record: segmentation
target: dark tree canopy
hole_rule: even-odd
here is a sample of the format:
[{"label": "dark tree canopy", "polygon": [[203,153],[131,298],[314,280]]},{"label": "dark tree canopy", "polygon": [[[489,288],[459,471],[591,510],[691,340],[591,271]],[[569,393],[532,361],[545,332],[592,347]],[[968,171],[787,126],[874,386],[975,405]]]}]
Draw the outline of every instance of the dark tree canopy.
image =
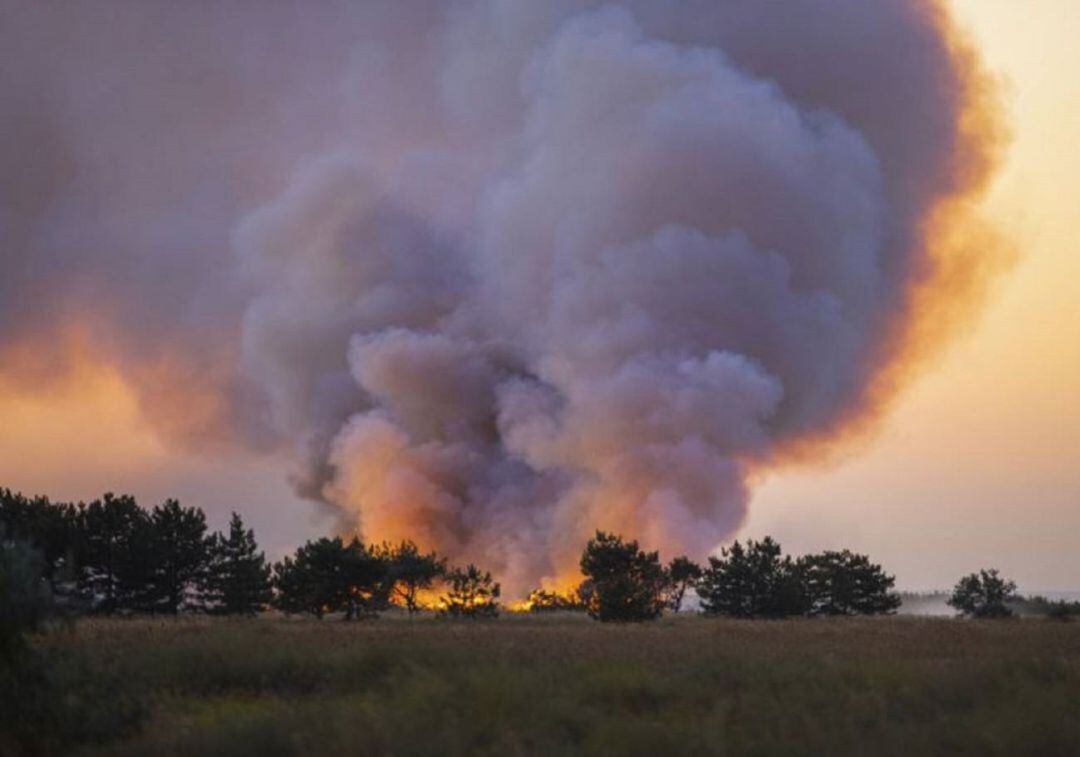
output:
[{"label": "dark tree canopy", "polygon": [[404,541],[396,545],[385,543],[372,549],[387,566],[387,590],[391,599],[402,605],[412,614],[420,610],[419,599],[420,592],[432,589],[436,582],[446,572],[446,561],[434,552],[422,553],[413,541]]},{"label": "dark tree canopy", "polygon": [[654,619],[662,613],[664,605],[665,573],[657,552],[646,553],[640,549],[637,541],[625,541],[619,536],[597,531],[595,537],[589,541],[581,557],[580,568],[588,583],[587,605],[590,616],[600,621],[641,621]]},{"label": "dark tree canopy", "polygon": [[880,565],[873,564],[867,556],[844,550],[804,556],[797,561],[797,570],[805,592],[808,613],[812,615],[837,615],[882,614],[895,612],[901,602],[899,595],[892,591],[895,579],[883,571]]},{"label": "dark tree canopy", "polygon": [[210,542],[210,559],[204,585],[204,599],[213,613],[233,615],[255,615],[271,602],[272,596],[270,577],[271,571],[262,552],[258,550],[253,531],[245,528],[241,518],[235,511],[231,517],[228,537],[216,533]]},{"label": "dark tree canopy", "polygon": [[319,618],[329,613],[343,612],[346,620],[373,613],[386,605],[386,563],[356,539],[345,544],[339,536],[332,539],[324,537],[307,543],[298,549],[294,558],[286,558],[275,565],[276,606],[288,613],[309,613]]},{"label": "dark tree canopy", "polygon": [[719,558],[711,557],[698,586],[704,612],[743,618],[776,618],[802,614],[808,607],[796,566],[790,557],[781,556],[781,546],[769,537],[759,541],[748,540],[745,547],[737,540],[731,547],[723,549]]},{"label": "dark tree canopy", "polygon": [[448,571],[445,576],[446,591],[440,599],[440,615],[458,618],[492,618],[498,615],[501,590],[500,584],[494,581],[490,572],[482,571],[472,563],[463,568],[455,568]]},{"label": "dark tree canopy", "polygon": [[199,508],[183,508],[178,501],[170,499],[152,511],[147,543],[153,548],[147,558],[153,576],[148,601],[148,608],[175,615],[186,602],[188,595],[204,577],[209,555],[205,516]]},{"label": "dark tree canopy", "polygon": [[79,587],[97,609],[106,613],[124,609],[142,608],[151,591],[150,586],[154,578],[149,562],[152,546],[148,543],[151,525],[150,516],[137,503],[133,497],[108,493],[99,500],[95,500],[81,509],[79,515],[80,547]]},{"label": "dark tree canopy", "polygon": [[45,562],[41,554],[27,541],[8,537],[6,526],[0,525],[0,676],[13,665],[24,650],[23,643],[24,635],[37,629],[48,614],[51,604],[51,596],[44,578]]},{"label": "dark tree canopy", "polygon": [[1016,586],[1013,581],[1002,578],[996,569],[984,569],[960,579],[947,603],[964,615],[980,618],[1001,618],[1013,616],[1013,612],[1006,603],[1016,599]]},{"label": "dark tree canopy", "polygon": [[[238,514],[233,513],[227,534],[207,535],[205,513],[171,499],[147,512],[131,496],[106,495],[87,504],[54,503],[43,497],[30,498],[0,487],[0,529],[32,550],[50,592],[65,610],[87,608],[104,613],[205,611],[223,614],[256,614],[270,604],[288,613],[341,614],[347,619],[375,614],[394,603],[415,614],[420,608],[421,595],[442,583],[441,613],[450,616],[487,617],[497,614],[500,584],[473,564],[447,572],[445,560],[408,540],[368,547],[357,539],[325,538],[309,541],[271,568]],[[639,621],[657,618],[666,609],[677,612],[692,589],[701,598],[703,612],[749,618],[800,615],[845,615],[891,613],[900,605],[893,578],[864,556],[843,549],[791,559],[772,538],[734,544],[710,560],[706,571],[683,555],[662,566],[657,552],[645,552],[637,543],[598,530],[581,555],[582,581],[573,594],[535,589],[524,603],[531,611],[585,610],[601,621]],[[963,578],[949,602],[963,613],[984,617],[1007,615],[1015,587],[991,570]],[[1054,609],[1065,617],[1071,608]]]},{"label": "dark tree canopy", "polygon": [[0,487],[0,526],[7,530],[8,537],[27,541],[43,558],[43,574],[55,591],[57,582],[73,580],[78,538],[78,512],[75,506],[69,503],[54,503],[42,496],[30,498]]},{"label": "dark tree canopy", "polygon": [[679,612],[687,591],[695,588],[703,573],[702,568],[686,556],[675,557],[667,566],[665,575],[666,582],[666,603],[671,612]]}]

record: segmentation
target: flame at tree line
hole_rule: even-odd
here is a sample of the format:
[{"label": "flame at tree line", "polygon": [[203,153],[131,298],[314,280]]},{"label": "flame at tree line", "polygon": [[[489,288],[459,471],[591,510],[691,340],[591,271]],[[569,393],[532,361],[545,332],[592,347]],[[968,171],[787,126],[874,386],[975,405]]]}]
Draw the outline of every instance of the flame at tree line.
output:
[{"label": "flame at tree line", "polygon": [[971,307],[998,260],[996,241],[969,209],[995,169],[1003,137],[990,80],[941,3],[930,0],[818,0],[790,6],[748,0],[540,4],[473,0],[454,4],[238,4],[229,10],[164,3],[67,8],[15,2],[0,38],[18,79],[0,81],[13,121],[1,153],[7,176],[7,238],[0,266],[0,348],[7,382],[103,364],[115,369],[167,444],[214,450],[240,449],[290,459],[295,490],[339,513],[341,531],[371,543],[411,538],[458,563],[473,561],[498,573],[510,595],[572,589],[580,547],[596,528],[632,534],[670,554],[703,556],[740,527],[755,477],[788,462],[818,459],[865,427]]},{"label": "flame at tree line", "polygon": [[[28,584],[47,606],[57,596],[70,614],[178,614],[185,612],[251,617],[273,608],[288,615],[309,614],[319,619],[339,612],[346,621],[372,617],[394,606],[413,614],[426,608],[441,617],[483,619],[497,617],[502,606],[501,584],[492,573],[474,565],[452,566],[435,552],[421,552],[412,541],[366,545],[358,539],[323,538],[308,541],[271,566],[241,517],[233,512],[227,533],[208,533],[205,512],[172,499],[150,509],[141,508],[134,496],[107,494],[89,503],[54,502],[0,488],[0,540],[5,548],[27,556],[32,572]],[[534,589],[526,599],[509,603],[513,612],[587,611],[591,618],[606,622],[646,621],[684,609],[688,591],[698,597],[702,612],[748,618],[892,613],[901,605],[892,577],[862,554],[831,551],[796,558],[783,555],[779,544],[770,538],[733,544],[703,567],[683,556],[662,564],[658,552],[642,549],[636,541],[598,530],[580,552],[581,580],[571,593]],[[964,580],[978,588],[979,575]],[[1011,591],[1003,581],[1002,599]]]}]

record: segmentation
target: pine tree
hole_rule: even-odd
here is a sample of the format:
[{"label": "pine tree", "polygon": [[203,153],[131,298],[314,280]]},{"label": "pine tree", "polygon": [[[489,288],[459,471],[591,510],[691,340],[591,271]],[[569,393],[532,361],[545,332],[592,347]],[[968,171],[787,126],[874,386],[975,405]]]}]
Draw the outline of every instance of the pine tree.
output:
[{"label": "pine tree", "polygon": [[841,551],[828,551],[800,558],[797,562],[797,570],[806,595],[807,611],[812,615],[835,615],[886,614],[894,612],[901,604],[900,596],[892,591],[894,577],[886,574],[880,565],[872,563],[866,555],[857,554],[845,549]]},{"label": "pine tree", "polygon": [[437,579],[446,572],[446,561],[433,552],[422,553],[413,541],[404,541],[397,545],[384,544],[373,548],[372,552],[385,562],[387,569],[387,589],[390,596],[405,607],[411,615],[419,610],[419,591],[431,589]]},{"label": "pine tree", "polygon": [[188,601],[189,591],[195,589],[204,578],[208,566],[209,544],[206,535],[205,514],[198,508],[184,508],[175,500],[169,499],[162,505],[154,508],[150,518],[151,530],[148,542],[152,546],[151,567],[153,578],[143,605],[145,609],[174,614]]},{"label": "pine tree", "polygon": [[447,592],[440,598],[440,615],[458,618],[493,618],[499,613],[498,599],[501,593],[500,584],[494,581],[490,572],[482,571],[472,563],[464,568],[455,568],[446,573]]},{"label": "pine tree", "polygon": [[79,509],[78,517],[78,560],[80,568],[78,578],[79,589],[98,610],[108,613],[126,609],[136,609],[142,595],[147,593],[153,579],[147,557],[152,548],[147,543],[150,531],[149,519],[146,512],[140,508],[133,497],[108,494]]},{"label": "pine tree", "polygon": [[386,562],[355,539],[346,544],[338,537],[310,541],[298,549],[292,558],[285,558],[274,566],[275,606],[287,613],[308,612],[319,618],[328,613],[343,612],[346,620],[376,612],[386,605]]},{"label": "pine tree", "polygon": [[758,542],[748,540],[745,547],[737,541],[729,548],[722,549],[721,558],[711,557],[698,586],[704,612],[746,618],[775,618],[803,614],[806,610],[807,601],[795,563],[788,557],[782,557],[780,545],[768,536]]},{"label": "pine tree", "polygon": [[947,603],[962,614],[978,618],[1002,618],[1011,617],[1014,613],[1006,604],[1016,599],[1016,585],[1013,581],[1003,578],[996,569],[983,569],[978,573],[974,573],[964,577],[957,583]]},{"label": "pine tree", "polygon": [[263,553],[259,551],[253,531],[245,528],[241,518],[235,511],[231,517],[228,537],[216,533],[211,541],[209,567],[204,583],[204,601],[212,612],[228,615],[256,615],[272,600],[270,577],[271,571]]},{"label": "pine tree", "polygon": [[39,552],[44,560],[44,574],[52,589],[56,592],[57,584],[74,580],[73,567],[78,524],[78,510],[70,503],[52,502],[42,495],[30,498],[0,487],[0,526],[5,527],[9,537],[29,541],[33,548]]},{"label": "pine tree", "polygon": [[582,555],[580,564],[588,594],[584,597],[590,616],[601,621],[638,621],[651,620],[660,616],[664,607],[665,572],[656,551],[647,553],[639,549],[638,541],[624,542],[620,536],[597,531],[595,537],[589,541]]}]

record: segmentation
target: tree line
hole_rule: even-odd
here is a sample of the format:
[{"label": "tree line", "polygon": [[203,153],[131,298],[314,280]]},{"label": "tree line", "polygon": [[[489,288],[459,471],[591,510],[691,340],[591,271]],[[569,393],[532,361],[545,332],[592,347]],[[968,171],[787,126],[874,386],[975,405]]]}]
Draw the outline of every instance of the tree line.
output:
[{"label": "tree line", "polygon": [[[175,613],[187,611],[250,616],[269,608],[320,618],[337,613],[347,620],[369,617],[395,606],[411,614],[425,607],[449,617],[486,618],[499,614],[501,588],[490,572],[476,566],[450,567],[446,559],[409,541],[368,545],[356,538],[326,537],[309,541],[272,566],[239,515],[233,512],[227,532],[209,533],[203,511],[172,500],[146,510],[132,496],[107,494],[89,503],[61,503],[0,489],[0,541],[22,540],[32,547],[48,592],[72,609],[100,613]],[[866,556],[845,550],[791,557],[771,538],[734,543],[700,565],[683,555],[662,564],[658,552],[642,550],[638,542],[600,531],[586,544],[579,563],[583,581],[570,593],[534,590],[523,605],[533,612],[582,611],[598,621],[645,621],[692,606],[704,614],[748,619],[889,614],[897,611],[902,599],[893,589],[895,579]],[[978,617],[1006,617],[1015,598],[1015,585],[991,570],[961,578],[948,602],[962,614]],[[1053,605],[1046,614],[1067,618],[1074,608]]]},{"label": "tree line", "polygon": [[39,556],[40,574],[51,594],[72,609],[100,613],[176,613],[185,611],[251,616],[272,606],[287,613],[308,613],[317,617],[342,612],[347,620],[367,616],[396,604],[412,614],[420,608],[420,595],[438,585],[444,590],[437,603],[442,614],[458,617],[485,617],[497,614],[500,586],[489,573],[472,565],[453,567],[435,553],[424,553],[410,541],[394,544],[366,545],[357,539],[321,538],[308,542],[272,566],[239,515],[233,512],[227,533],[209,533],[204,512],[171,499],[151,509],[142,508],[132,496],[107,494],[89,503],[62,503],[0,489],[0,538],[27,542]]},{"label": "tree line", "polygon": [[[576,605],[600,621],[639,621],[657,618],[667,611],[679,612],[689,594],[697,595],[702,613],[740,618],[781,618],[799,616],[865,615],[894,613],[900,604],[900,596],[892,590],[895,579],[867,557],[847,551],[828,551],[795,559],[782,554],[780,545],[768,536],[759,541],[736,542],[702,566],[682,555],[665,564],[660,562],[659,552],[642,550],[637,541],[627,541],[619,536],[598,531],[585,547],[580,565],[584,580],[575,592]],[[543,610],[568,600],[543,593],[532,594],[533,608]]]}]

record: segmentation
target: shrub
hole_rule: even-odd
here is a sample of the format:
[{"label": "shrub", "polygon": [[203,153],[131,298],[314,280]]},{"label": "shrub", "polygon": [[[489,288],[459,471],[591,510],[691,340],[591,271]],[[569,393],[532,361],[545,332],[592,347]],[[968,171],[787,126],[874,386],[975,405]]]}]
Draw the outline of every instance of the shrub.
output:
[{"label": "shrub", "polygon": [[142,709],[117,691],[117,682],[107,677],[87,674],[56,653],[46,654],[27,643],[27,635],[40,630],[54,607],[46,578],[47,562],[28,542],[7,538],[0,525],[0,754],[60,753],[75,744],[104,740],[132,729],[142,717]]},{"label": "shrub", "polygon": [[525,603],[530,612],[539,613],[561,611],[583,611],[587,609],[586,604],[576,592],[566,594],[555,591],[548,591],[538,588],[529,593]]},{"label": "shrub", "polygon": [[24,541],[7,538],[4,531],[0,529],[0,659],[0,666],[14,661],[24,649],[25,635],[39,628],[50,612],[51,606],[51,596],[43,576],[45,564],[41,554]]},{"label": "shrub", "polygon": [[1048,602],[1045,614],[1048,619],[1060,621],[1070,621],[1075,614],[1080,614],[1080,603],[1070,603],[1063,600]]}]

